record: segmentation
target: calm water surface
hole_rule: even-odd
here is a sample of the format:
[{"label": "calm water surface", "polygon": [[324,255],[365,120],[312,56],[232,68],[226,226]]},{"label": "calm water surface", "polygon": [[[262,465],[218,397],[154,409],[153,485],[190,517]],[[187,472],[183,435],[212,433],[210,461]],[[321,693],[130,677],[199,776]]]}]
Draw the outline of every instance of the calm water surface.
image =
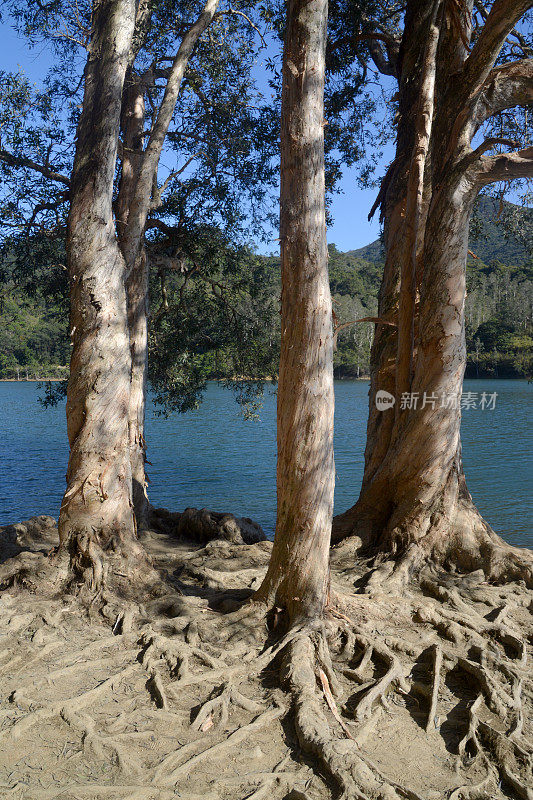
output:
[{"label": "calm water surface", "polygon": [[[152,503],[178,510],[191,506],[228,511],[254,518],[271,534],[275,521],[275,395],[268,389],[260,422],[243,420],[231,393],[214,383],[209,386],[200,410],[166,419],[155,415],[150,406],[146,428],[149,461],[150,493]],[[494,410],[465,409],[462,423],[463,457],[469,488],[480,510],[496,531],[514,544],[533,547],[533,500],[531,490],[533,471],[533,427],[530,414],[533,386],[518,380],[466,380],[465,392],[498,392]],[[67,454],[64,406],[44,410],[36,401],[40,391],[36,383],[0,383],[0,525],[44,513],[57,517],[64,485]],[[358,496],[363,467],[368,384],[361,381],[336,382],[336,416],[335,447],[337,478],[335,506],[336,513],[350,507]]]}]

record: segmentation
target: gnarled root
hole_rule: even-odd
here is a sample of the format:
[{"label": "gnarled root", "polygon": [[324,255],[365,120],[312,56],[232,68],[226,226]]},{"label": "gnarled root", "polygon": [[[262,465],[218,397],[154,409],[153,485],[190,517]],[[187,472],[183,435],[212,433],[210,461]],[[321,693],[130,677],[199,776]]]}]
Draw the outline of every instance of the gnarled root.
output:
[{"label": "gnarled root", "polygon": [[459,755],[464,760],[468,746],[474,754],[474,758],[480,758],[486,767],[488,772],[486,782],[498,785],[502,780],[506,782],[522,800],[533,800],[533,755],[529,747],[529,753],[513,739],[482,720],[479,715],[483,705],[483,695],[479,695],[469,710],[469,725],[467,733],[459,745]]},{"label": "gnarled root", "polygon": [[[418,620],[430,624],[445,639],[454,646],[444,648],[444,664],[457,670],[480,693],[468,709],[468,729],[458,746],[459,762],[470,765],[478,759],[486,771],[486,778],[474,787],[462,786],[455,790],[451,797],[457,800],[464,798],[493,797],[499,793],[498,788],[502,783],[511,787],[513,793],[526,800],[533,800],[533,746],[523,737],[524,719],[524,694],[531,692],[531,677],[527,665],[528,654],[526,640],[508,618],[513,605],[510,601],[498,607],[494,603],[495,590],[476,590],[477,599],[495,610],[485,616],[466,600],[469,590],[458,581],[456,586],[425,578],[420,583],[426,594],[438,601],[429,600],[416,610],[415,615]],[[527,593],[522,592],[516,599],[528,603]],[[513,598],[513,587],[509,586],[502,593]]]},{"label": "gnarled root", "polygon": [[369,508],[360,500],[354,508],[335,519],[333,541],[337,543],[335,549],[340,551],[363,545],[372,550],[373,570],[366,584],[366,593],[393,589],[400,590],[430,565],[450,571],[469,573],[481,570],[485,579],[495,584],[504,584],[514,581],[523,581],[528,588],[533,588],[533,553],[529,550],[511,546],[498,536],[479,514],[465,487],[457,496],[452,492],[438,494],[429,505],[425,505],[414,515],[409,516],[401,504],[384,520],[381,506]]},{"label": "gnarled root", "polygon": [[342,800],[397,800],[402,797],[414,800],[419,796],[413,791],[387,780],[372,763],[362,756],[358,743],[352,738],[338,738],[333,734],[316,689],[317,682],[316,673],[320,658],[319,654],[324,645],[319,643],[323,633],[310,630],[301,630],[287,646],[282,667],[284,681],[293,698],[294,723],[300,745],[304,751],[317,758],[342,792]]},{"label": "gnarled root", "polygon": [[[262,710],[262,706],[249,698],[245,697],[231,682],[227,683],[213,692],[211,698],[203,704],[194,719],[192,725],[195,730],[205,732],[215,725],[225,730],[229,717],[229,708],[231,703],[249,712],[257,713]],[[215,715],[218,715],[218,722],[214,721]]]},{"label": "gnarled root", "polygon": [[160,508],[151,510],[150,523],[152,527],[173,537],[203,544],[215,539],[222,539],[235,544],[252,544],[267,539],[260,525],[249,518],[241,518],[229,513],[214,512],[207,509],[186,508],[182,513],[173,512]]},{"label": "gnarled root", "polygon": [[198,741],[190,743],[171,753],[159,764],[154,774],[154,783],[159,786],[168,786],[174,784],[180,779],[201,763],[229,752],[258,730],[281,716],[285,709],[281,706],[275,706],[256,717],[252,722],[237,729],[225,740],[209,747],[196,754],[192,755],[198,748]]},{"label": "gnarled root", "polygon": [[68,567],[68,560],[64,555],[57,552],[58,534],[55,519],[42,515],[20,523],[0,527],[0,580],[0,591],[12,586],[43,592],[45,588],[50,596],[57,592],[66,579]]}]

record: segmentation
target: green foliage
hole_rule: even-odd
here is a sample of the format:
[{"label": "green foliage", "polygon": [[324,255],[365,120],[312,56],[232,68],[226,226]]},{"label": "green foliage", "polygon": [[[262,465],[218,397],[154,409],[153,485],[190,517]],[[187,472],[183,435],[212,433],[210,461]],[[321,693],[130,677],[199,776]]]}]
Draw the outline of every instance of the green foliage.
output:
[{"label": "green foliage", "polygon": [[63,251],[61,243],[44,236],[37,236],[30,239],[23,237],[9,240],[0,251],[0,378],[34,377],[42,376],[64,378],[68,372],[68,362],[70,354],[68,335],[67,286],[66,271],[62,263]]},{"label": "green foliage", "polygon": [[150,342],[149,375],[156,402],[163,413],[195,409],[201,400],[208,378],[224,379],[227,385],[235,391],[237,401],[246,415],[254,415],[264,379],[276,378],[279,358],[279,321],[277,303],[279,292],[279,273],[269,261],[254,255],[247,247],[232,245],[219,230],[203,225],[192,232],[187,240],[181,239],[180,246],[166,251],[165,255],[158,251],[159,268],[152,281],[152,305],[155,310],[150,324]]},{"label": "green foliage", "polygon": [[[208,379],[221,379],[232,389],[246,416],[256,415],[265,379],[277,377],[279,345],[280,258],[256,256],[247,246],[235,244],[227,233],[212,224],[188,225],[172,236],[155,234],[147,247],[151,262],[150,381],[160,413],[182,412],[199,406]],[[11,378],[30,376],[62,377],[66,374],[70,348],[67,325],[68,290],[62,241],[43,235],[10,239],[0,254],[0,377]],[[533,274],[530,263],[511,265],[470,258],[467,267],[467,375],[531,376],[533,369]],[[336,326],[340,326],[334,364],[336,378],[368,376],[373,323],[355,321],[375,314],[382,267],[379,241],[360,250],[342,253],[332,244],[329,248],[330,277]],[[517,258],[519,242],[492,222],[504,244],[489,236],[484,252]],[[44,401],[51,402],[62,390],[57,385],[50,387]]]},{"label": "green foliage", "polygon": [[0,378],[32,377],[66,377],[69,353],[68,340],[66,336],[64,318],[57,306],[46,306],[37,299],[29,297],[18,288],[1,285],[0,290],[0,314],[2,322],[0,329]]}]

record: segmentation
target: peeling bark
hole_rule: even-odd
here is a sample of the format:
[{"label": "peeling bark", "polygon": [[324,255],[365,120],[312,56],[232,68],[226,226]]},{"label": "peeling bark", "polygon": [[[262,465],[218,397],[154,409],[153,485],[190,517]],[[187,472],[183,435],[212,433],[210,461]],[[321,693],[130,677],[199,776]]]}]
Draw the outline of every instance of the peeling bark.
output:
[{"label": "peeling bark", "polygon": [[207,0],[202,12],[184,35],[170,69],[164,94],[146,148],[143,141],[146,83],[130,71],[123,99],[122,122],[124,134],[122,168],[117,207],[118,227],[120,248],[126,264],[126,285],[131,355],[131,380],[128,418],[134,507],[138,527],[147,525],[150,508],[147,493],[147,481],[145,472],[146,446],[144,435],[145,402],[148,353],[147,321],[149,304],[148,295],[148,265],[144,242],[144,235],[148,216],[152,206],[154,185],[157,189],[157,173],[162,149],[175,108],[184,74],[199,39],[213,20],[219,0]]},{"label": "peeling bark", "polygon": [[116,552],[136,565],[148,564],[143,550],[137,541],[132,506],[132,483],[128,441],[128,415],[131,365],[124,274],[124,260],[117,243],[112,208],[113,184],[117,152],[122,92],[134,28],[135,4],[133,0],[103,1],[94,5],[82,111],[78,125],[75,161],[72,174],[67,237],[67,252],[71,290],[71,332],[73,347],[67,398],[67,428],[70,447],[66,492],[63,499],[59,518],[60,548],[69,552],[71,569],[75,577],[91,584],[93,589],[100,590],[105,584],[112,554]]},{"label": "peeling bark", "polygon": [[[460,402],[466,358],[465,331],[466,262],[469,224],[474,200],[482,186],[492,181],[533,173],[532,148],[508,155],[482,157],[483,149],[473,152],[470,143],[488,103],[482,87],[491,88],[491,102],[496,110],[526,93],[527,59],[506,69],[513,75],[514,90],[503,89],[493,67],[510,21],[524,4],[496,2],[486,24],[497,23],[497,30],[484,32],[492,56],[480,52],[477,43],[468,59],[462,39],[470,34],[466,29],[462,35],[441,19],[437,58],[433,51],[435,78],[433,134],[426,141],[426,177],[420,181],[420,130],[406,109],[418,94],[421,109],[430,99],[427,89],[428,64],[424,63],[428,5],[416,1],[408,4],[400,85],[400,117],[394,180],[389,180],[384,200],[387,255],[378,316],[393,315],[400,306],[399,335],[378,325],[372,356],[372,374],[364,476],[361,494],[355,506],[335,519],[333,541],[355,534],[368,549],[388,557],[369,584],[374,585],[393,574],[403,582],[428,560],[467,571],[482,568],[488,578],[499,581],[522,579],[533,585],[533,556],[503,542],[480,516],[467,489],[461,458],[460,427]],[[411,392],[418,397],[417,409],[377,411],[375,403],[377,389],[389,391],[400,405],[402,392]],[[402,246],[417,255],[418,278],[407,272],[411,293],[405,298],[399,293]],[[410,185],[417,182],[418,198],[409,202]],[[422,210],[412,230],[413,208]],[[415,313],[414,326],[409,312]]]},{"label": "peeling bark", "polygon": [[328,280],[325,211],[323,112],[327,0],[289,0],[283,70],[281,153],[281,206],[280,223],[282,290],[282,331],[278,402],[277,524],[273,550],[266,577],[256,597],[285,609],[291,620],[320,617],[326,604],[329,588],[329,549],[334,491],[333,416],[334,412],[332,307]]},{"label": "peeling bark", "polygon": [[148,353],[148,265],[143,240],[138,241],[129,224],[130,208],[136,194],[143,157],[145,113],[145,84],[129,70],[123,95],[122,119],[123,141],[123,153],[116,211],[119,244],[126,264],[126,288],[131,359],[131,378],[128,420],[133,502],[138,528],[144,527],[149,509],[145,468],[146,455],[144,433],[146,381]]}]

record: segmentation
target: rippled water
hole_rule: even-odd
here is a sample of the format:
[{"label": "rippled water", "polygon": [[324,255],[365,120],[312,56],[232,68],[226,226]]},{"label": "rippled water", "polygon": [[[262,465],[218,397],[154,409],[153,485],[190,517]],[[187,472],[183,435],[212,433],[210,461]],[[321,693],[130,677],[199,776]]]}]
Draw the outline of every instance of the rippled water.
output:
[{"label": "rippled water", "polygon": [[[275,395],[268,389],[260,422],[243,420],[231,393],[214,383],[209,386],[200,410],[165,420],[148,409],[147,433],[151,501],[178,511],[186,506],[207,507],[253,517],[271,534],[275,520]],[[531,494],[533,471],[533,428],[530,414],[533,386],[519,380],[465,381],[465,392],[498,392],[494,410],[465,409],[462,423],[463,456],[469,489],[484,516],[501,535],[514,544],[533,547],[533,502]],[[38,387],[33,383],[0,383],[0,525],[43,513],[57,515],[64,484],[67,455],[64,408],[44,409],[37,403]],[[335,449],[337,477],[335,511],[339,512],[352,505],[358,495],[362,474],[368,383],[360,381],[340,381],[336,383],[336,416]]]}]

